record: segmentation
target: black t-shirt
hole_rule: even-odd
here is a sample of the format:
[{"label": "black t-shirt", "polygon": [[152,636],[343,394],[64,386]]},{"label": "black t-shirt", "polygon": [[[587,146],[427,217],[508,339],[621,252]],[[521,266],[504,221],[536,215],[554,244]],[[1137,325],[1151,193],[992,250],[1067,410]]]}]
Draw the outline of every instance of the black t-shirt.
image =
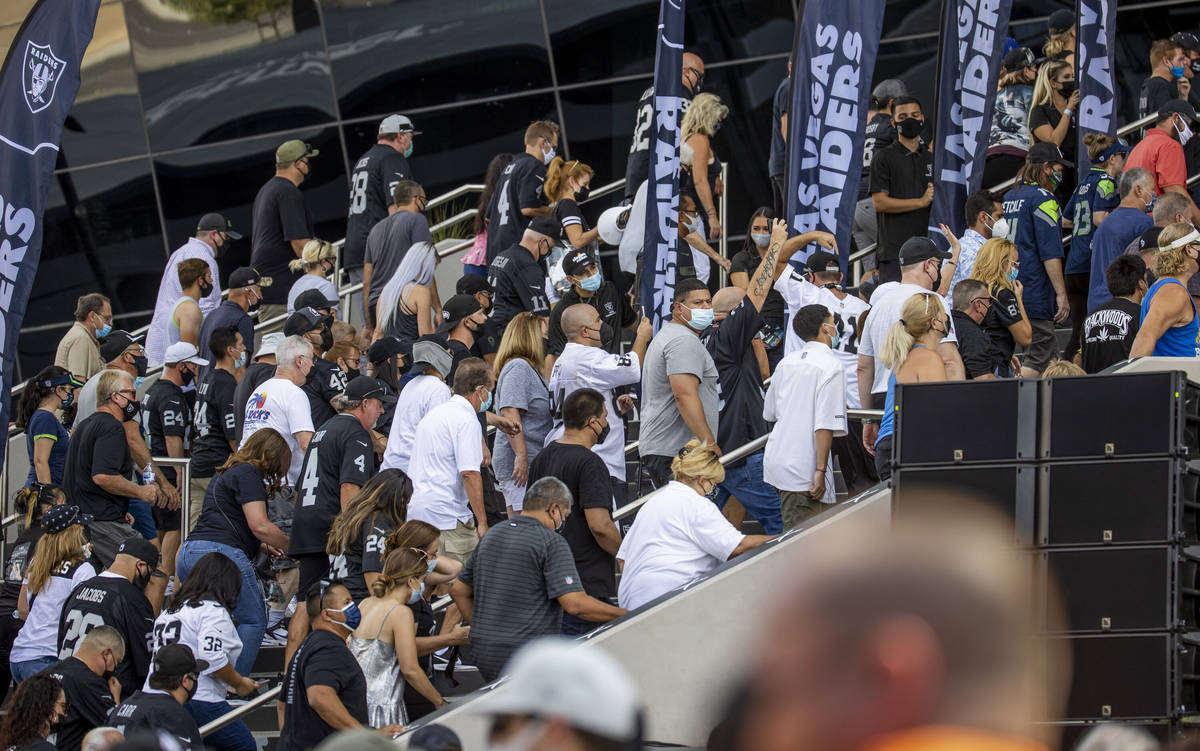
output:
[{"label": "black t-shirt", "polygon": [[989,358],[998,367],[1008,367],[1015,348],[1015,342],[1009,329],[1010,326],[1022,320],[1020,309],[1014,291],[996,287],[992,289],[993,302],[982,323],[982,327],[989,337],[990,345]]},{"label": "black t-shirt", "polygon": [[388,144],[376,144],[367,150],[355,165],[350,182],[350,204],[346,232],[346,242],[343,251],[343,265],[347,270],[363,267],[367,237],[372,227],[388,215],[388,207],[393,202],[392,192],[397,182],[413,179],[411,169],[404,155]]},{"label": "black t-shirt", "polygon": [[531,218],[521,213],[521,209],[542,207],[548,204],[543,192],[543,186],[546,176],[546,166],[539,160],[523,152],[513,156],[513,160],[502,173],[487,209],[487,259],[489,264],[504,250],[519,242]]},{"label": "black t-shirt", "polygon": [[[870,193],[882,192],[893,198],[902,199],[921,198],[932,180],[932,156],[927,148],[919,146],[916,151],[910,151],[897,139],[890,145],[875,152],[871,167]],[[898,259],[900,246],[910,237],[926,237],[931,207],[927,207],[900,213],[877,212],[878,248],[877,254],[880,260],[890,261]]]},{"label": "black t-shirt", "polygon": [[514,244],[491,261],[488,272],[488,280],[494,291],[493,305],[490,316],[495,328],[502,334],[508,324],[518,313],[526,311],[542,316],[549,316],[550,308],[545,288],[546,275],[542,266],[524,246]]},{"label": "black t-shirt", "polygon": [[236,440],[238,410],[234,408],[236,391],[238,383],[234,375],[222,369],[213,369],[198,387],[193,425],[194,429],[194,439],[192,445],[192,476],[201,478],[212,477],[216,468],[222,465],[232,451],[230,442]]},{"label": "black t-shirt", "polygon": [[[716,438],[719,446],[730,448],[738,447],[768,433],[768,426],[763,417],[764,389],[757,361],[751,351],[751,342],[763,323],[761,317],[746,295],[724,320],[706,330],[702,337],[704,345],[712,357],[718,373],[718,392],[721,404]],[[739,467],[745,460],[729,464]]]},{"label": "black t-shirt", "polygon": [[[407,604],[414,616],[416,637],[427,637],[434,636],[436,631],[436,623],[432,608],[426,600],[420,599],[415,603]],[[405,680],[404,699],[409,720],[411,722],[435,710],[433,704],[412,686],[412,682]],[[433,680],[432,661],[433,655],[431,653],[423,656],[418,656],[418,662],[428,677]]]},{"label": "black t-shirt", "polygon": [[862,171],[858,199],[868,198],[870,194],[870,177],[872,161],[878,151],[891,145],[896,140],[896,131],[890,115],[882,112],[877,112],[866,125],[864,138]]},{"label": "black t-shirt", "polygon": [[296,491],[296,505],[289,554],[324,553],[332,520],[341,512],[340,489],[342,484],[364,485],[375,473],[375,458],[370,435],[353,414],[339,414],[323,423],[313,435],[304,458]]},{"label": "black t-shirt", "polygon": [[1142,83],[1139,91],[1138,108],[1140,118],[1158,112],[1167,101],[1179,98],[1178,84],[1154,75],[1147,77]]},{"label": "black t-shirt", "polygon": [[[235,302],[228,300],[224,300],[214,309],[206,315],[200,329],[198,351],[203,352],[209,352],[209,342],[212,332],[221,327],[236,326],[243,339],[248,361],[254,357],[254,322],[246,312]],[[213,368],[209,365],[200,367],[200,378],[204,379]]]},{"label": "black t-shirt", "polygon": [[215,476],[207,488],[199,518],[188,539],[201,540],[225,544],[242,550],[249,559],[254,559],[260,547],[260,542],[250,529],[242,508],[243,504],[254,502],[266,502],[267,496],[263,477],[257,468],[250,464],[238,464]]},{"label": "black t-shirt", "polygon": [[[781,324],[786,315],[786,303],[781,293],[772,286],[765,299],[760,314],[764,320],[777,324]],[[738,251],[731,260],[731,266],[730,273],[743,272],[751,279],[763,259],[754,247]]]},{"label": "black t-shirt", "polygon": [[26,744],[13,747],[13,751],[57,751],[57,746],[42,738],[35,738]]},{"label": "black t-shirt", "polygon": [[56,734],[57,748],[61,751],[78,751],[87,732],[104,724],[115,703],[107,682],[74,656],[60,660],[41,672],[55,678],[61,684],[69,707],[65,719],[60,722]]},{"label": "black t-shirt", "polygon": [[594,452],[581,446],[554,441],[540,451],[529,468],[529,484],[548,476],[561,480],[572,493],[572,511],[565,523],[561,533],[570,546],[578,573],[586,593],[599,599],[610,600],[616,597],[615,562],[614,557],[601,548],[589,528],[584,510],[591,508],[602,508],[612,512],[613,498],[610,484],[602,480],[608,473],[604,460]]},{"label": "black t-shirt", "polygon": [[68,447],[64,477],[64,489],[68,499],[86,513],[92,514],[98,521],[124,521],[129,499],[103,490],[93,480],[93,475],[116,475],[127,478],[132,474],[133,466],[124,428],[118,420],[107,412],[97,411],[76,425]]},{"label": "black t-shirt", "polygon": [[38,540],[44,533],[39,524],[21,532],[14,544],[10,549],[5,563],[3,582],[0,586],[0,615],[10,614],[16,609],[20,589],[26,574],[27,568],[33,557]]},{"label": "black t-shirt", "polygon": [[360,601],[370,595],[363,573],[369,571],[378,573],[382,571],[382,557],[387,537],[393,529],[385,516],[377,514],[364,522],[358,536],[340,555],[330,557],[330,566],[331,578],[344,584],[356,602]]},{"label": "black t-shirt", "polygon": [[559,200],[554,204],[553,217],[562,225],[562,238],[567,238],[566,227],[573,225],[578,226],[582,232],[587,232],[590,228],[581,209],[573,198],[568,197]]},{"label": "black t-shirt", "polygon": [[277,751],[299,751],[316,746],[336,731],[322,719],[310,705],[307,698],[307,688],[314,686],[328,686],[334,690],[351,716],[363,724],[367,724],[366,683],[360,666],[342,638],[324,630],[312,631],[298,648],[287,668],[281,689],[280,700],[285,704],[284,719],[276,747]]},{"label": "black t-shirt", "polygon": [[347,383],[346,375],[337,365],[320,358],[315,357],[311,368],[301,389],[309,399],[313,426],[320,426],[337,414],[330,401],[334,397],[344,393]]},{"label": "black t-shirt", "polygon": [[471,348],[467,347],[463,342],[455,339],[448,339],[448,345],[452,358],[451,368],[446,378],[447,384],[453,384],[454,376],[460,363],[464,360],[470,357],[480,357],[480,355]]},{"label": "black t-shirt", "polygon": [[1082,354],[1081,365],[1090,375],[1127,358],[1140,327],[1141,308],[1138,304],[1123,298],[1114,298],[1088,314],[1083,323],[1081,336],[1082,344]]},{"label": "black t-shirt", "polygon": [[[1048,124],[1052,129],[1057,127],[1063,115],[1051,102],[1043,105],[1032,106],[1029,113],[1028,126],[1034,144],[1040,141],[1034,133],[1035,128]],[[1059,150],[1065,159],[1073,162],[1077,151],[1076,138],[1076,126],[1073,118]],[[1068,169],[1068,173],[1073,171]]]},{"label": "black t-shirt", "polygon": [[[182,389],[166,379],[159,378],[147,390],[143,399],[142,415],[146,433],[149,437],[150,450],[153,456],[169,456],[165,439],[168,435],[186,440],[190,425],[190,413]],[[163,467],[162,471],[165,478],[174,485],[175,482],[175,469]]]},{"label": "black t-shirt", "polygon": [[117,666],[116,675],[122,687],[121,696],[128,695],[142,686],[148,674],[150,666],[150,641],[154,618],[152,607],[144,593],[123,577],[101,574],[82,583],[73,591],[64,604],[58,632],[59,658],[64,659],[72,654],[84,636],[97,626],[108,625],[117,629],[124,638],[126,647],[124,659]]},{"label": "black t-shirt", "polygon": [[590,298],[582,299],[573,287],[564,294],[550,313],[546,353],[555,356],[561,355],[567,341],[561,325],[561,317],[566,308],[582,302],[594,307],[600,315],[602,323],[606,323],[613,328],[613,338],[602,345],[604,350],[613,354],[619,354],[621,349],[621,330],[637,321],[636,315],[629,303],[627,296],[621,294],[611,281],[604,281],[596,292]]},{"label": "black t-shirt", "polygon": [[292,272],[287,265],[297,257],[289,241],[314,237],[313,222],[300,189],[287,178],[275,176],[266,182],[256,195],[252,210],[252,243],[251,264],[261,275],[272,279],[272,284],[262,289],[264,302],[270,304],[285,304],[290,287],[303,272]]},{"label": "black t-shirt", "polygon": [[245,407],[251,395],[256,388],[274,376],[276,369],[276,365],[268,362],[256,362],[247,366],[235,390],[233,401],[236,424],[236,440],[240,442],[243,434]]},{"label": "black t-shirt", "polygon": [[993,361],[990,355],[991,342],[986,332],[962,311],[954,310],[952,313],[958,346],[964,365],[967,379],[972,379],[985,374],[994,373]]},{"label": "black t-shirt", "polygon": [[196,721],[183,705],[164,692],[139,690],[125,699],[108,714],[107,724],[122,732],[127,738],[141,731],[165,732],[175,737],[185,751],[202,751],[203,745]]}]

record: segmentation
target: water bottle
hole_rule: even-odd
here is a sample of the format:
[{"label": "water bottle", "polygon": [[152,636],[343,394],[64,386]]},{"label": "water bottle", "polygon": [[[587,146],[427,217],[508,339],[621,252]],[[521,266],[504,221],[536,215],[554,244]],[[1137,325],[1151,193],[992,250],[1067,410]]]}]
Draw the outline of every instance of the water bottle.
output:
[{"label": "water bottle", "polygon": [[142,471],[142,484],[146,486],[151,486],[155,485],[155,471],[152,463],[148,463]]}]

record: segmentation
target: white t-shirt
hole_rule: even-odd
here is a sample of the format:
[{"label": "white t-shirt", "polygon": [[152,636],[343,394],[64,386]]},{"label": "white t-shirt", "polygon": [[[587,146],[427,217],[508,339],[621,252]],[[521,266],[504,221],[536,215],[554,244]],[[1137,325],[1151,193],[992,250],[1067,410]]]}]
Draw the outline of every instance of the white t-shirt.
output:
[{"label": "white t-shirt", "polygon": [[[65,562],[51,575],[38,593],[27,592],[27,596],[32,596],[32,603],[27,617],[17,634],[10,653],[10,661],[21,662],[43,657],[58,658],[60,646],[58,640],[59,624],[64,604],[76,586],[96,576],[96,572],[91,563],[81,562],[71,573],[71,562]],[[28,587],[29,581],[27,575],[23,583]]]},{"label": "white t-shirt", "polygon": [[[212,674],[229,664],[235,664],[243,649],[243,644],[238,635],[229,612],[215,601],[204,600],[197,606],[184,605],[175,613],[163,612],[156,618],[153,629],[153,649],[155,654],[165,644],[181,643],[189,647],[196,659],[207,661],[209,666],[199,677],[193,699],[204,702],[226,702],[227,684]],[[142,690],[150,689],[148,679]]]},{"label": "white t-shirt", "polygon": [[[815,430],[830,429],[835,437],[846,435],[845,392],[845,371],[839,358],[823,342],[807,342],[801,351],[789,354],[778,364],[764,400],[764,419],[775,424],[768,438],[763,461],[763,477],[766,482],[782,491],[807,491],[811,489],[816,462]],[[824,503],[836,503],[836,498],[832,476],[832,450],[826,466]]]},{"label": "white t-shirt", "polygon": [[298,432],[314,432],[309,399],[297,384],[282,378],[271,378],[254,390],[244,406],[245,411],[243,438],[239,447],[244,446],[254,432],[262,428],[273,428],[284,438],[292,452],[291,463],[288,475],[288,483],[294,486],[299,476],[304,455],[294,434]]},{"label": "white t-shirt", "polygon": [[299,294],[311,289],[320,290],[325,296],[327,300],[338,300],[339,296],[336,288],[328,279],[311,274],[304,274],[294,282],[289,292],[287,300],[287,311],[289,315],[295,311],[295,301]]},{"label": "white t-shirt", "polygon": [[467,522],[474,517],[461,478],[461,472],[480,470],[483,461],[482,431],[476,411],[465,397],[454,394],[448,401],[431,409],[417,426],[408,475],[413,483],[413,494],[408,509],[408,519],[424,521],[443,531],[454,529],[458,521]]},{"label": "white t-shirt", "polygon": [[708,572],[728,559],[744,537],[721,513],[714,503],[682,483],[672,481],[654,494],[640,509],[629,532],[622,541],[616,557],[625,562],[618,592],[619,606],[631,610]]},{"label": "white t-shirt", "polygon": [[554,425],[546,440],[546,446],[563,434],[562,406],[571,393],[582,388],[591,388],[600,392],[605,398],[607,420],[610,431],[604,443],[593,446],[592,451],[603,459],[611,476],[623,481],[626,476],[624,424],[616,408],[613,391],[616,387],[638,383],[641,377],[641,367],[637,353],[612,354],[600,348],[568,342],[554,365],[548,384]]},{"label": "white t-shirt", "polygon": [[193,236],[182,246],[174,251],[168,259],[161,279],[153,316],[145,340],[145,350],[149,362],[155,364],[161,363],[168,345],[167,332],[175,306],[182,296],[182,290],[178,276],[178,264],[184,260],[198,258],[206,261],[211,271],[213,283],[213,291],[198,302],[204,316],[220,305],[222,293],[218,267],[212,248]]},{"label": "white t-shirt", "polygon": [[387,443],[380,469],[398,468],[408,474],[409,465],[417,426],[431,409],[451,399],[451,390],[440,378],[423,374],[409,381],[400,392],[394,412]]},{"label": "white t-shirt", "polygon": [[891,371],[883,365],[876,354],[882,347],[890,327],[900,319],[900,312],[905,302],[915,294],[928,294],[941,303],[948,319],[948,333],[943,342],[957,343],[950,307],[943,298],[920,286],[908,283],[889,282],[879,286],[871,296],[871,312],[868,316],[866,325],[860,336],[859,353],[875,358],[874,381],[871,389],[872,393],[886,393]]}]

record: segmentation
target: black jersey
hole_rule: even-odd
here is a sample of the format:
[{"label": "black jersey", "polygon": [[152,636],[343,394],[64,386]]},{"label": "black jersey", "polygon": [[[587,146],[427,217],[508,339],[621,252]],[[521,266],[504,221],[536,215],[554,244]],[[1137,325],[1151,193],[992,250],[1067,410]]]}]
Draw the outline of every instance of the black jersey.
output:
[{"label": "black jersey", "polygon": [[860,201],[870,196],[870,170],[874,155],[881,149],[887,147],[896,140],[896,131],[890,115],[878,111],[866,125],[864,133],[863,163],[858,197]]},{"label": "black jersey", "polygon": [[296,491],[295,514],[289,550],[290,554],[324,553],[332,520],[341,512],[340,493],[341,485],[345,483],[364,485],[375,473],[375,457],[370,435],[354,415],[340,414],[322,424],[313,435],[304,458]]},{"label": "black jersey", "polygon": [[[625,197],[632,199],[641,183],[648,179],[651,136],[653,132],[652,126],[654,117],[653,106],[654,90],[652,85],[644,91],[637,105],[632,143],[627,161],[626,174]],[[680,125],[694,94],[685,87],[682,91],[684,99],[678,114]]]},{"label": "black jersey", "polygon": [[[198,726],[188,710],[168,693],[154,690],[138,690],[109,712],[107,723],[127,737],[140,731],[162,732],[173,736],[184,751],[200,751],[203,747]],[[158,744],[161,749],[167,747]]]},{"label": "black jersey", "polygon": [[548,205],[543,192],[543,186],[546,176],[546,166],[540,161],[526,153],[515,154],[513,161],[506,167],[499,180],[488,207],[487,258],[489,263],[509,247],[519,242],[531,218],[523,214],[521,209],[534,208]]},{"label": "black jersey", "polygon": [[360,601],[370,594],[363,573],[369,571],[378,573],[382,571],[382,559],[387,536],[394,530],[386,517],[378,514],[364,522],[357,538],[340,555],[330,555],[330,570],[332,579],[342,581],[356,602]]},{"label": "black jersey", "polygon": [[616,354],[621,352],[621,330],[637,321],[636,313],[631,307],[628,296],[620,293],[613,282],[604,280],[598,290],[588,298],[581,298],[574,288],[567,291],[555,306],[549,318],[546,353],[551,355],[560,356],[566,344],[566,337],[561,326],[561,317],[566,308],[579,303],[585,303],[596,309],[600,315],[602,324],[607,323],[613,330],[613,335],[609,341],[603,341],[601,345],[605,351]]},{"label": "black jersey", "polygon": [[234,407],[237,380],[232,374],[224,370],[213,368],[198,387],[193,422],[193,441],[191,451],[193,476],[203,478],[212,477],[216,468],[222,465],[231,453],[230,441],[235,441],[237,412]]},{"label": "black jersey", "polygon": [[313,426],[320,426],[336,414],[330,399],[345,392],[347,381],[345,373],[334,364],[323,359],[314,357],[312,366],[305,382],[301,387],[309,400]]},{"label": "black jersey", "polygon": [[388,207],[393,201],[392,192],[399,181],[414,179],[407,158],[388,144],[374,144],[356,163],[350,179],[349,210],[343,259],[344,267],[348,269],[362,268],[363,264],[367,237],[372,227],[388,215]]},{"label": "black jersey", "polygon": [[0,586],[0,614],[16,611],[20,588],[25,578],[28,566],[31,561],[38,541],[44,533],[39,524],[21,532],[5,559],[3,582]]},{"label": "black jersey", "polygon": [[524,246],[514,244],[490,262],[487,279],[495,291],[490,318],[498,332],[502,333],[509,323],[518,313],[526,311],[541,316],[549,316],[550,307],[545,288],[546,275],[542,266]]},{"label": "black jersey", "polygon": [[150,642],[154,619],[152,607],[145,594],[124,577],[101,573],[76,587],[64,604],[58,630],[59,660],[71,656],[84,636],[97,626],[108,625],[117,629],[124,638],[126,647],[124,659],[117,665],[116,672],[124,696],[140,688],[148,675],[150,664]]},{"label": "black jersey", "polygon": [[68,706],[66,717],[59,723],[56,735],[56,746],[61,751],[79,751],[83,737],[91,730],[104,724],[115,703],[107,682],[76,657],[72,656],[50,665],[43,672],[58,680],[63,689]]},{"label": "black jersey", "polygon": [[[148,437],[152,456],[169,456],[165,438],[168,436],[181,438],[186,442],[191,424],[190,411],[181,388],[168,380],[160,378],[146,391],[143,401],[143,426]],[[173,468],[166,467],[161,470],[165,478],[174,485],[176,472]]]}]

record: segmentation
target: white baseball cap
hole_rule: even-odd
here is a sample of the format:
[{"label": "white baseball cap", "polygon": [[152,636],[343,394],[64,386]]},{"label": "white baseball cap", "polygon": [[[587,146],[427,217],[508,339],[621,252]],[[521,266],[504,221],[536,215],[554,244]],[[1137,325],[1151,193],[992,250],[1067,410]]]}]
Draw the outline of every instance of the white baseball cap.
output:
[{"label": "white baseball cap", "polygon": [[203,366],[207,366],[209,362],[199,356],[196,346],[187,342],[181,341],[170,345],[166,349],[163,362],[166,364],[175,364],[183,362],[188,362]]},{"label": "white baseball cap", "polygon": [[415,135],[421,134],[421,132],[415,130],[412,122],[407,116],[395,114],[386,117],[381,123],[378,131],[380,135],[393,134],[404,132],[409,132]]},{"label": "white baseball cap", "polygon": [[636,685],[617,661],[594,645],[585,645],[560,637],[545,637],[531,642],[519,650],[510,661],[507,678],[491,694],[480,700],[479,712],[492,715],[523,715],[561,718],[574,728],[618,741],[633,741],[640,732],[638,691]]},{"label": "white baseball cap", "polygon": [[269,355],[275,355],[279,344],[284,339],[284,335],[280,332],[272,332],[274,333],[265,334],[262,339],[260,348],[254,352],[254,358]]},{"label": "white baseball cap", "polygon": [[606,210],[600,216],[597,223],[598,234],[605,243],[611,245],[620,245],[630,213],[630,207],[617,206]]}]

